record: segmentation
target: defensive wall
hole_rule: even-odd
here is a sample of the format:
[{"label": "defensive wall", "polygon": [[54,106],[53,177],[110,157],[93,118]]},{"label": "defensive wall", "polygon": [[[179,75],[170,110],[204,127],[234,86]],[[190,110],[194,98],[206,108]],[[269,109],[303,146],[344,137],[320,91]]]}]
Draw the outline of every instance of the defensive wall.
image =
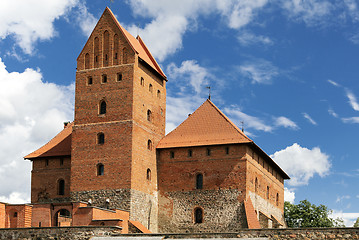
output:
[{"label": "defensive wall", "polygon": [[122,228],[116,227],[91,226],[93,227],[59,227],[37,228],[0,229],[0,239],[45,240],[49,239],[56,240],[86,240],[90,239],[95,240],[107,240],[126,239],[130,240],[141,239],[215,239],[255,239],[259,240],[274,239],[278,240],[303,239],[359,239],[359,228],[316,228],[294,229],[261,229],[255,230],[244,229],[235,233],[193,233],[171,234],[120,234]]}]

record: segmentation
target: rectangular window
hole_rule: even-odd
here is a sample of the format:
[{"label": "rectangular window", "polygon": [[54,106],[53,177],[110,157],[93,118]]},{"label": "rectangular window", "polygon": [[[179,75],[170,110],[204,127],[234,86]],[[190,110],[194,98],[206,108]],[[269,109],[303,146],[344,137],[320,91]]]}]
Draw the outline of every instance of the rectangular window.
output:
[{"label": "rectangular window", "polygon": [[49,164],[49,160],[47,158],[45,161],[45,166],[48,166]]},{"label": "rectangular window", "polygon": [[117,73],[117,80],[118,82],[122,80],[122,74],[121,73]]},{"label": "rectangular window", "polygon": [[190,150],[192,149],[188,150],[188,157],[192,157],[192,150]]},{"label": "rectangular window", "polygon": [[92,76],[89,76],[87,80],[87,85],[92,85],[93,84],[93,80]]},{"label": "rectangular window", "polygon": [[102,83],[106,83],[107,81],[107,75],[105,74],[103,75],[102,76]]},{"label": "rectangular window", "polygon": [[175,155],[173,151],[171,151],[170,154],[170,158],[173,159]]},{"label": "rectangular window", "polygon": [[227,156],[229,153],[229,147],[226,147],[225,150]]},{"label": "rectangular window", "polygon": [[60,160],[60,166],[63,166],[64,160],[62,157]]},{"label": "rectangular window", "polygon": [[210,156],[211,154],[211,149],[207,148],[207,151],[206,149],[207,156]]}]

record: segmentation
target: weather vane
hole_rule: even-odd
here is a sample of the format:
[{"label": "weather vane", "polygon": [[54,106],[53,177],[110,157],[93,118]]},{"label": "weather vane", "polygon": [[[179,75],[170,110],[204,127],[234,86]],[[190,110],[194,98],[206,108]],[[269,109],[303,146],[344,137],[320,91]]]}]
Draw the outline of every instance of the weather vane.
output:
[{"label": "weather vane", "polygon": [[244,121],[240,121],[240,122],[242,126],[242,131],[244,134]]},{"label": "weather vane", "polygon": [[209,90],[209,92],[208,99],[211,100],[211,92],[210,91],[211,87],[209,86],[208,86],[205,88]]}]

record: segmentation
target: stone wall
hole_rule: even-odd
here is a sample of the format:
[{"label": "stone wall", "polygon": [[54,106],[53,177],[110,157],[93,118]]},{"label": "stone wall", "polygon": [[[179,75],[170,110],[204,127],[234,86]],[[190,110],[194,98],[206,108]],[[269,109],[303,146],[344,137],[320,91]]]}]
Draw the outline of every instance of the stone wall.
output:
[{"label": "stone wall", "polygon": [[305,240],[312,239],[316,240],[323,239],[359,239],[359,228],[318,228],[296,229],[270,229],[248,230],[242,230],[238,232],[228,233],[197,233],[165,234],[120,234],[120,228],[112,227],[96,227],[86,227],[36,228],[10,229],[0,229],[0,239],[7,239],[38,240],[53,239],[62,240],[87,240],[95,236],[102,237],[106,236],[110,239],[115,236],[130,237],[137,237],[138,240],[142,237],[150,237],[157,238],[160,236],[166,239],[228,239],[259,239],[263,240],[268,239],[272,240],[307,239]]}]

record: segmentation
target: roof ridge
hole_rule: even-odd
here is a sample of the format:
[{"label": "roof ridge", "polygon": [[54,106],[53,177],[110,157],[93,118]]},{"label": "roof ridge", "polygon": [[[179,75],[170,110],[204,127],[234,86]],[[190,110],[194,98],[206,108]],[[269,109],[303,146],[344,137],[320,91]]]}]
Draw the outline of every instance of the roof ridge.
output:
[{"label": "roof ridge", "polygon": [[209,99],[205,100],[208,101],[220,114],[232,127],[247,139],[252,142],[254,141],[252,140],[245,135],[229,118]]}]

